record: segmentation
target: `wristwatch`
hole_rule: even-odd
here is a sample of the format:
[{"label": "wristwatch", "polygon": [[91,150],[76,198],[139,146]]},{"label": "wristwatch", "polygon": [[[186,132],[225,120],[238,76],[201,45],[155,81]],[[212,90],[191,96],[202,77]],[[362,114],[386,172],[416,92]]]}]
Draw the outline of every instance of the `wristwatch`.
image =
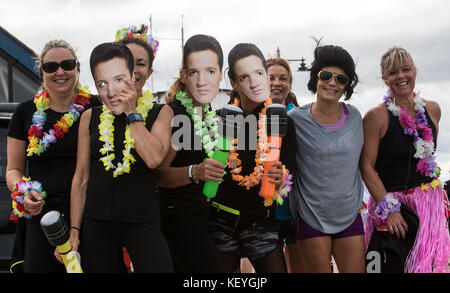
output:
[{"label": "wristwatch", "polygon": [[126,120],[127,124],[130,124],[136,121],[143,121],[143,118],[141,114],[139,113],[130,113],[130,114],[126,116]]}]

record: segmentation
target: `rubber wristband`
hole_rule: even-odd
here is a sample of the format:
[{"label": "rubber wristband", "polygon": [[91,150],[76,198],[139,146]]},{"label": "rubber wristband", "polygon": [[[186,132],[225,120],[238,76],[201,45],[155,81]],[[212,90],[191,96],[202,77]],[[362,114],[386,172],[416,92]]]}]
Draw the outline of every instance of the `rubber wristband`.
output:
[{"label": "rubber wristband", "polygon": [[193,171],[192,173],[193,167],[195,165],[190,165],[188,171],[188,176],[189,180],[193,183],[195,183],[193,179]]},{"label": "rubber wristband", "polygon": [[194,163],[192,170],[192,179],[195,184],[197,184],[201,181],[199,179],[195,180],[194,177],[194,169],[196,166]]},{"label": "rubber wristband", "polygon": [[71,229],[74,229],[79,231],[80,232],[81,231],[80,228],[76,227],[71,227]]}]

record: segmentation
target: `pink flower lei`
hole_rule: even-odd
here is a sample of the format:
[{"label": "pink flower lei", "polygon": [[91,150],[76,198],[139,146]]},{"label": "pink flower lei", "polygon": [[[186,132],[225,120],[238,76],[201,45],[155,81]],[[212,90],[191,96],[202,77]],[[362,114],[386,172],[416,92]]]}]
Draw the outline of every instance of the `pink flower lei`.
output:
[{"label": "pink flower lei", "polygon": [[432,131],[427,120],[425,113],[425,104],[418,94],[414,93],[414,108],[416,111],[416,116],[414,120],[407,114],[406,108],[402,109],[395,104],[390,89],[384,97],[384,101],[386,104],[388,110],[391,111],[394,116],[398,117],[401,124],[404,128],[404,134],[413,136],[414,140],[414,144],[416,151],[414,157],[420,159],[415,170],[428,177],[434,178],[439,177],[440,169],[435,162],[434,149],[435,144],[433,138]]}]

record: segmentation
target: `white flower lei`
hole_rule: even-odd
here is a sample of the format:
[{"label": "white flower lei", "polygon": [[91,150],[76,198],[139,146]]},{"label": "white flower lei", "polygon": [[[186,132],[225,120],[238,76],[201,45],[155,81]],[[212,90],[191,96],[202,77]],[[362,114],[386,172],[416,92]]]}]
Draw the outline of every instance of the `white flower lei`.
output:
[{"label": "white flower lei", "polygon": [[[131,134],[130,126],[126,125],[123,155],[123,161],[118,163],[116,167],[112,162],[115,158],[114,149],[114,128],[113,124],[115,117],[109,109],[103,104],[102,112],[100,116],[100,124],[98,125],[100,136],[99,140],[104,142],[103,147],[98,151],[103,155],[107,154],[99,159],[99,160],[103,162],[106,172],[114,168],[113,176],[114,178],[125,173],[129,173],[131,166],[136,160],[130,151],[134,148],[134,140]],[[153,108],[153,94],[149,91],[145,91],[142,96],[137,101],[136,111],[142,115],[144,124],[145,125],[149,110]]]},{"label": "white flower lei", "polygon": [[[414,143],[415,148],[416,152],[413,157],[421,159],[433,156],[434,150],[434,141],[432,140],[428,142],[424,140],[421,137],[417,137],[417,139]],[[400,107],[396,105],[393,96],[392,98],[392,94],[389,90],[384,99],[388,110],[391,111],[394,116],[399,117],[400,115]],[[425,111],[425,104],[418,92],[414,98],[414,111]]]}]

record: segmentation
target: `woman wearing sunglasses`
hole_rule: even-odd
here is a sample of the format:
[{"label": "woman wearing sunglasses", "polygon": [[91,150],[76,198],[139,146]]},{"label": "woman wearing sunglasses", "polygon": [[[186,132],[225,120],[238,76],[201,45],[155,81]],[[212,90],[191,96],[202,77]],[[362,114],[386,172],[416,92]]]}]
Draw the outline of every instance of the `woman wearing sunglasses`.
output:
[{"label": "woman wearing sunglasses", "polygon": [[[46,44],[39,58],[39,69],[43,79],[42,87],[43,91],[37,94],[34,99],[23,102],[18,105],[10,123],[7,141],[7,156],[8,160],[6,176],[8,187],[13,193],[13,201],[14,213],[20,217],[24,217],[26,234],[24,246],[25,272],[65,272],[65,268],[53,256],[55,250],[45,237],[40,226],[40,217],[50,210],[59,210],[69,224],[69,197],[72,179],[75,170],[79,119],[82,112],[93,105],[91,96],[86,89],[80,87],[79,80],[80,65],[78,61],[74,50],[67,42],[60,40],[53,40]],[[25,169],[28,162],[28,170]]]},{"label": "woman wearing sunglasses", "polygon": [[290,195],[291,207],[297,218],[297,240],[305,272],[331,272],[330,261],[333,255],[340,272],[364,273],[365,269],[364,231],[361,217],[359,212],[364,190],[358,164],[363,143],[363,135],[362,118],[359,112],[354,106],[339,101],[344,94],[344,100],[350,99],[358,82],[354,61],[347,51],[338,46],[317,46],[314,52],[314,60],[307,89],[318,95],[316,101],[290,111],[289,116],[294,120],[297,137],[296,170],[293,189]]},{"label": "woman wearing sunglasses", "polygon": [[[414,243],[407,258],[402,272],[413,273],[440,273],[448,271],[448,262],[450,258],[450,240],[446,218],[446,206],[448,209],[448,200],[439,180],[440,170],[435,161],[435,152],[441,114],[440,106],[436,102],[423,99],[414,91],[417,70],[410,54],[404,48],[392,47],[381,57],[381,71],[383,81],[389,88],[381,104],[367,112],[364,118],[364,126],[365,142],[361,158],[361,169],[364,181],[371,194],[368,206],[369,214],[366,224],[366,241],[369,242],[373,229],[386,230],[402,239],[409,238],[409,227],[401,213],[402,205],[409,207],[419,217],[419,225]],[[389,210],[380,208],[384,205],[391,206]]]}]

